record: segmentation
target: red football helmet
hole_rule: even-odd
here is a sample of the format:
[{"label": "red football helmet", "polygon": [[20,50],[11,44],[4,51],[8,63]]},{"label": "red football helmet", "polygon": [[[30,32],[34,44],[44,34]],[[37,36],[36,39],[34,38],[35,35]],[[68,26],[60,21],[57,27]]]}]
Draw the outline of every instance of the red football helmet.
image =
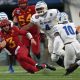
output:
[{"label": "red football helmet", "polygon": [[24,8],[22,9],[26,8],[28,0],[18,0],[18,3],[19,7]]},{"label": "red football helmet", "polygon": [[11,24],[9,20],[5,19],[4,18],[1,22],[0,20],[0,27],[3,28],[1,27],[5,27],[8,26],[6,25],[11,26]]},{"label": "red football helmet", "polygon": [[28,2],[28,0],[18,0],[18,4],[23,4]]}]

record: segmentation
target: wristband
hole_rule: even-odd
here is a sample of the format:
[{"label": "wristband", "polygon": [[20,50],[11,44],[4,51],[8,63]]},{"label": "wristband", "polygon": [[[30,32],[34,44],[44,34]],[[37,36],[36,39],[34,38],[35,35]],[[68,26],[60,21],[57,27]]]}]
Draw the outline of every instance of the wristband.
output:
[{"label": "wristband", "polygon": [[30,40],[34,38],[33,37],[29,31],[26,35],[27,35],[27,36]]}]

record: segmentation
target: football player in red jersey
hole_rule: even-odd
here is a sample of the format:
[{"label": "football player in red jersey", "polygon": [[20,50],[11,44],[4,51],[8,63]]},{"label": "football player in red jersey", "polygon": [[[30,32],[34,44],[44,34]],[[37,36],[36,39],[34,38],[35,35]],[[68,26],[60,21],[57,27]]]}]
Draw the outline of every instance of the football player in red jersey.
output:
[{"label": "football player in red jersey", "polygon": [[[3,51],[5,51],[8,55],[9,68],[8,70],[11,74],[12,73],[14,72],[13,63],[15,63],[15,56],[10,54],[6,48],[5,47]],[[8,15],[4,12],[0,12],[0,21],[4,19],[8,19]],[[13,25],[13,23],[10,19],[9,21],[11,22],[11,25]]]},{"label": "football player in red jersey", "polygon": [[[18,3],[19,7],[15,9],[14,10],[12,14],[13,18],[13,20],[14,24],[18,24],[18,25],[20,29],[26,25],[29,24],[31,16],[35,13],[35,6],[33,5],[29,6],[27,5],[28,1],[29,0],[18,0]],[[34,26],[28,30],[32,35],[34,38],[37,44],[38,45],[34,45],[34,43],[32,46],[29,39],[24,36],[22,38],[22,42],[25,44],[23,45],[27,45],[26,46],[30,51],[30,46],[34,55],[35,53],[35,55],[39,61],[40,57],[40,32],[38,28],[37,27],[33,27],[37,25],[34,25]]]},{"label": "football player in red jersey", "polygon": [[11,22],[10,24],[9,20],[5,19],[1,21],[0,24],[1,31],[0,32],[0,40],[2,37],[2,41],[0,43],[0,49],[3,49],[4,47],[12,54],[16,56],[16,60],[18,61],[22,68],[23,68],[27,71],[31,73],[33,73],[39,71],[41,69],[45,68],[45,67],[51,70],[56,70],[53,66],[47,65],[46,64],[38,65],[32,58],[28,56],[28,49],[24,46],[26,45],[22,45],[24,44],[20,41],[18,36],[20,35],[24,35],[28,37],[31,42],[31,44],[37,45],[36,44],[36,43],[31,34],[30,33],[30,32],[24,30],[20,30],[19,28],[15,26],[11,27]]}]

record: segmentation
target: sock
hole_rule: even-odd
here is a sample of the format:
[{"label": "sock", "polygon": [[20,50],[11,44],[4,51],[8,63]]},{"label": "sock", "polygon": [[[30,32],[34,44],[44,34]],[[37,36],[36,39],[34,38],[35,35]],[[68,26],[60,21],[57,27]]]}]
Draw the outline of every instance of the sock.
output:
[{"label": "sock", "polygon": [[59,66],[64,67],[64,59],[63,58],[59,58],[57,62],[56,62]]}]

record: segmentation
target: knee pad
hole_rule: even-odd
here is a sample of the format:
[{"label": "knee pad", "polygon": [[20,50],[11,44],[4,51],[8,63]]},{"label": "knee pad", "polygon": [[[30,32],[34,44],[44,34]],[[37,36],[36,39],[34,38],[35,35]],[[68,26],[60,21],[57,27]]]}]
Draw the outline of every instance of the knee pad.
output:
[{"label": "knee pad", "polygon": [[59,59],[59,56],[55,54],[51,54],[51,60],[55,62]]},{"label": "knee pad", "polygon": [[62,49],[60,50],[58,50],[57,54],[61,56],[64,56],[65,55],[65,51]]}]

